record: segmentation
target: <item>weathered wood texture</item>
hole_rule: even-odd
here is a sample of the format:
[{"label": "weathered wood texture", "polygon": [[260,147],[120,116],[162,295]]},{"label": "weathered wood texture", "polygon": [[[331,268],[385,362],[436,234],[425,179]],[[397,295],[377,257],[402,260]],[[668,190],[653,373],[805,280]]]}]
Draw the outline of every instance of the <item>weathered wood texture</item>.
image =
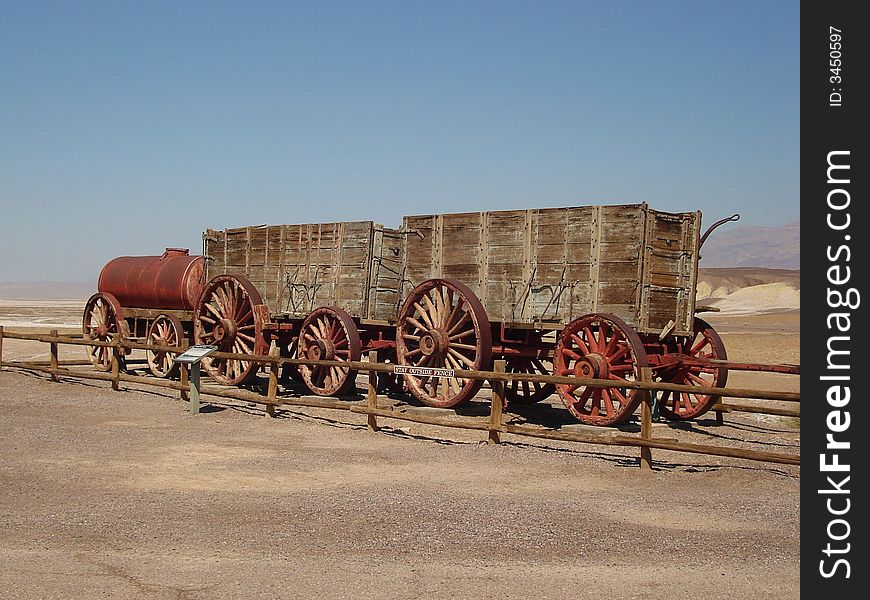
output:
[{"label": "weathered wood texture", "polygon": [[426,279],[436,277],[455,278],[470,286],[483,303],[491,321],[511,323],[565,323],[590,312],[614,313],[642,332],[660,332],[671,320],[675,321],[674,334],[685,335],[691,332],[697,269],[700,213],[668,213],[652,210],[645,204],[635,204],[416,216],[405,217],[405,265],[402,295]]},{"label": "weathered wood texture", "polygon": [[272,314],[300,317],[321,306],[337,306],[355,317],[366,319],[395,319],[403,251],[402,234],[368,221],[315,224],[262,226],[220,230],[208,229],[203,235],[207,279],[222,274],[242,275],[249,279],[259,291]]}]

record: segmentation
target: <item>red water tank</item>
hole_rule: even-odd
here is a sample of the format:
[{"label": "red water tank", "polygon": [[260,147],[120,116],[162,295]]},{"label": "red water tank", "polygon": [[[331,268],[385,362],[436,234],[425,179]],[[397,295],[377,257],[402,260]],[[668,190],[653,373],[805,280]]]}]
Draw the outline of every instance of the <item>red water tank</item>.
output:
[{"label": "red water tank", "polygon": [[162,256],[128,256],[115,258],[106,264],[99,275],[98,291],[115,295],[122,307],[161,309],[193,310],[203,285],[204,258],[200,256],[189,256],[189,249],[167,248]]}]

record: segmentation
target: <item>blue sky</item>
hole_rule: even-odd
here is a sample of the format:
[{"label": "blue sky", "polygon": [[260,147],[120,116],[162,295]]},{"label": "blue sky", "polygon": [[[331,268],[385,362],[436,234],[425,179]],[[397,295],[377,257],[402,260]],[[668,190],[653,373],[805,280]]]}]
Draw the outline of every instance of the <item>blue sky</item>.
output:
[{"label": "blue sky", "polygon": [[117,254],[159,254],[166,245],[199,248],[205,227],[370,219],[396,227],[404,214],[646,201],[661,210],[703,210],[705,223],[741,211],[745,224],[778,225],[799,217],[799,5],[795,2],[33,2],[0,0],[0,281],[95,281],[102,264]]}]

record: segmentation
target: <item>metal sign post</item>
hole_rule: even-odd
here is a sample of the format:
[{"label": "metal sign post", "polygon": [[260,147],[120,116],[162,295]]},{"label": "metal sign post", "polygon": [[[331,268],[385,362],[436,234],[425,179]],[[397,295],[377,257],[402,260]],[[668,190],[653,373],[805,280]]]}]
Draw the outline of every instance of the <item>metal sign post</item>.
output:
[{"label": "metal sign post", "polygon": [[195,415],[199,413],[200,399],[200,362],[204,358],[218,350],[218,346],[206,345],[197,345],[191,347],[187,350],[174,358],[174,362],[182,365],[182,368],[190,368],[190,374],[189,381],[190,387],[190,412]]}]

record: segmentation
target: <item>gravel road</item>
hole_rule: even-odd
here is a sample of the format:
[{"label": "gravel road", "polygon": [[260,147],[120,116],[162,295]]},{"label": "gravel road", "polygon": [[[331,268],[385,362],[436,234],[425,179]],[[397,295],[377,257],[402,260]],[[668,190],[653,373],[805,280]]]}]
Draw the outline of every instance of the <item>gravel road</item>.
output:
[{"label": "gravel road", "polygon": [[[50,383],[44,376],[3,370],[0,385],[0,598],[459,598],[493,596],[508,598],[794,598],[799,596],[799,468],[654,450],[655,471],[639,471],[636,449],[569,444],[506,436],[499,447],[481,444],[483,433],[388,421],[382,433],[368,433],[361,416],[336,411],[281,410],[276,419],[266,417],[261,409],[243,404],[214,404],[192,417],[177,397],[154,391],[112,392],[105,382]],[[784,452],[798,452],[799,431],[786,421],[733,412],[720,427],[710,417],[682,427],[657,426],[658,436]],[[758,330],[749,323],[750,338],[737,324],[726,336],[738,359],[758,360]],[[786,360],[795,360],[797,334],[772,331],[764,341]],[[7,340],[3,355],[35,356],[45,348]]]},{"label": "gravel road", "polygon": [[[799,468],[656,451],[657,470],[646,474],[636,467],[636,451],[590,446],[564,446],[510,437],[499,447],[481,445],[473,432],[403,425],[373,435],[356,415],[321,411],[283,411],[273,420],[254,407],[219,405],[194,418],[178,399],[156,393],[111,391],[102,383],[53,384],[38,376],[3,371],[0,375],[0,580],[3,598],[81,598],[470,597],[494,594],[510,598],[731,598],[740,597],[793,598],[798,595],[799,525]],[[729,419],[715,434],[732,437],[773,427]]]}]

